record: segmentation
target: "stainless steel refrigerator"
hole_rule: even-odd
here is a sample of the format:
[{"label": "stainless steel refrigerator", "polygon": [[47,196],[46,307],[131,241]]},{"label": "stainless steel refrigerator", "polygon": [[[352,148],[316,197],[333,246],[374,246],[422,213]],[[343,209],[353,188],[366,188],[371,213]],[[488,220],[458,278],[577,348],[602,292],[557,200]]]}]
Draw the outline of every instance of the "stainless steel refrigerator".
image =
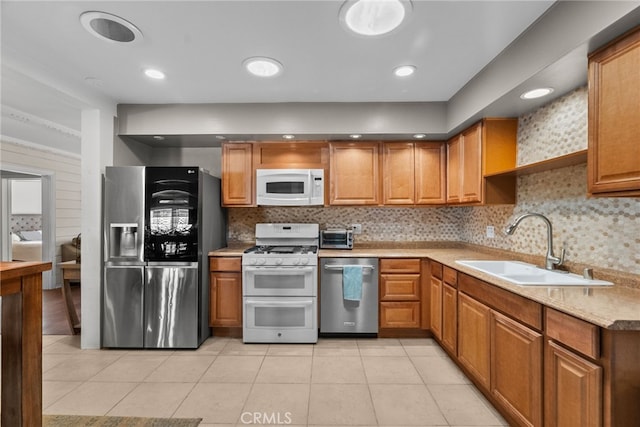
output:
[{"label": "stainless steel refrigerator", "polygon": [[104,255],[102,309],[102,346],[116,348],[197,348],[209,335],[209,287],[208,252],[226,246],[226,226],[225,213],[220,204],[220,180],[195,167],[107,167],[105,172],[103,209],[104,219]]}]

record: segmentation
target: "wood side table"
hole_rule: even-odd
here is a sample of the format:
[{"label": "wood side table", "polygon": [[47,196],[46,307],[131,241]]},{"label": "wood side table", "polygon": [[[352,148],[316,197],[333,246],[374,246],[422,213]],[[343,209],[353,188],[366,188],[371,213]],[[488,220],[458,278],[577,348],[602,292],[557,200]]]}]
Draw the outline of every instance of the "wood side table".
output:
[{"label": "wood side table", "polygon": [[68,323],[73,334],[79,333],[81,329],[80,321],[77,314],[70,289],[70,282],[74,281],[80,282],[81,274],[81,264],[74,261],[68,261],[57,264],[62,268],[63,284],[61,290],[62,290],[62,294],[66,307],[66,315]]}]

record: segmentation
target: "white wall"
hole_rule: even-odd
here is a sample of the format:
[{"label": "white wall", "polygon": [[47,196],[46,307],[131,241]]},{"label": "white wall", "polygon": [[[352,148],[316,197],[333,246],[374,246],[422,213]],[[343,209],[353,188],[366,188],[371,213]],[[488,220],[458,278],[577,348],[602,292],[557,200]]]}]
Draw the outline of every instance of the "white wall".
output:
[{"label": "white wall", "polygon": [[[80,159],[77,155],[38,148],[2,140],[0,146],[0,165],[12,165],[24,167],[24,171],[44,170],[51,172],[54,180],[55,194],[55,262],[60,262],[61,251],[60,246],[79,234],[81,229],[81,212],[80,207],[81,193],[80,186],[81,182]],[[61,276],[58,271],[55,275],[55,284],[61,284]]]}]

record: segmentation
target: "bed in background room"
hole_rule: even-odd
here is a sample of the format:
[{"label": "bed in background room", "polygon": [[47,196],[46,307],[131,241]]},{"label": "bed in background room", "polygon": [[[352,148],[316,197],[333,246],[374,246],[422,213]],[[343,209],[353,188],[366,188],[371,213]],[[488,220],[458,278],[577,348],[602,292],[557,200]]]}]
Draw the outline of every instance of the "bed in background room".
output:
[{"label": "bed in background room", "polygon": [[42,234],[41,230],[29,230],[27,231],[24,230],[20,231],[12,232],[12,261],[42,261]]}]

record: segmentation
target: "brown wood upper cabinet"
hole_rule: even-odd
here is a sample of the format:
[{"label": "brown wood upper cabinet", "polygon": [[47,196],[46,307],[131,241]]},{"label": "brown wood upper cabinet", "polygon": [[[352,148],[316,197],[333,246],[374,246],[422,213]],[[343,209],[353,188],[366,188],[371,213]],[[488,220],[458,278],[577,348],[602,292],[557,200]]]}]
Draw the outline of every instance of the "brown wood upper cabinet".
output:
[{"label": "brown wood upper cabinet", "polygon": [[253,144],[249,143],[222,143],[222,206],[254,206],[254,177],[252,165],[252,158]]},{"label": "brown wood upper cabinet", "polygon": [[486,118],[449,140],[447,144],[447,204],[515,204],[515,176],[501,176],[495,174],[515,167],[516,157],[517,119],[513,118]]},{"label": "brown wood upper cabinet", "polygon": [[330,156],[330,205],[379,205],[381,200],[380,195],[380,171],[379,160],[380,142],[362,142],[358,143],[342,142],[333,142],[329,144]]},{"label": "brown wood upper cabinet", "polygon": [[441,142],[384,142],[383,147],[383,201],[385,205],[438,204],[445,204],[445,172],[446,164],[445,145]]},{"label": "brown wood upper cabinet", "polygon": [[323,169],[327,172],[329,161],[329,151],[327,142],[319,141],[274,142],[266,141],[253,143],[253,165],[254,169],[284,169],[289,168],[296,169],[300,168]]},{"label": "brown wood upper cabinet", "polygon": [[591,54],[589,58],[589,68],[588,167],[588,192],[594,196],[640,196],[640,145],[638,141],[640,128],[640,26]]}]

